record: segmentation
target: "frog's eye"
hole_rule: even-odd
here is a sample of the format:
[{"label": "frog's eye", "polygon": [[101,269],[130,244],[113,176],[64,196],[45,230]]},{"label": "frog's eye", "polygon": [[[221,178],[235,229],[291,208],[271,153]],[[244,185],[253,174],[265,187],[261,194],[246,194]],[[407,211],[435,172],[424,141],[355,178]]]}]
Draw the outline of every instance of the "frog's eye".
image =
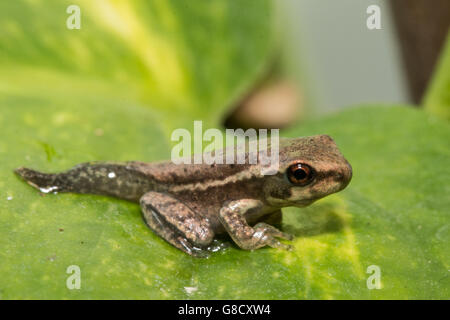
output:
[{"label": "frog's eye", "polygon": [[314,173],[313,169],[309,166],[305,164],[301,163],[297,163],[290,166],[287,171],[287,177],[290,182],[295,185],[302,186],[304,186],[311,182],[313,177]]}]

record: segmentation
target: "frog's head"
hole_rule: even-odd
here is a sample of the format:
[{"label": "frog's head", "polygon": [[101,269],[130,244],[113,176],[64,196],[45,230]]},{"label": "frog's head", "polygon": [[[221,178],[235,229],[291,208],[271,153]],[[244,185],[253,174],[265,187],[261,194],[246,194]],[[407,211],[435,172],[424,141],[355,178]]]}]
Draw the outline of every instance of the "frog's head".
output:
[{"label": "frog's head", "polygon": [[289,139],[280,139],[279,150],[279,166],[278,173],[272,176],[267,176],[266,182],[264,186],[265,198],[272,206],[293,206],[304,207],[321,198],[344,189],[349,183],[352,177],[352,168],[340,152],[332,138],[327,135],[319,135],[315,136]]}]

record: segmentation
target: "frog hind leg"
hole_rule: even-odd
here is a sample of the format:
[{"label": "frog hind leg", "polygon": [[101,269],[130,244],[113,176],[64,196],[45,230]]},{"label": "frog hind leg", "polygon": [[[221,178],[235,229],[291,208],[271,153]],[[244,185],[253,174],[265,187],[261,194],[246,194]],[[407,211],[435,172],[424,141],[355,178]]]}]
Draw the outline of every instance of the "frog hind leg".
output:
[{"label": "frog hind leg", "polygon": [[214,233],[209,224],[208,220],[197,214],[184,204],[175,198],[168,194],[152,191],[143,195],[140,200],[140,204],[144,218],[148,226],[158,235],[177,248],[193,256],[200,257],[206,257],[210,254],[204,249],[213,241]]}]

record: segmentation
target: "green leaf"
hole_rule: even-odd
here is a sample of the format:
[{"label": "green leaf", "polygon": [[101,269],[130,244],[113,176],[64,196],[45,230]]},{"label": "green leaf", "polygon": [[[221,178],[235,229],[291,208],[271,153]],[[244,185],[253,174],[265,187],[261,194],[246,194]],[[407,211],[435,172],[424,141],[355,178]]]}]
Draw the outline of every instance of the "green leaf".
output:
[{"label": "green leaf", "polygon": [[[450,173],[448,169],[450,128],[447,123],[410,108],[402,107],[383,108],[379,107],[354,109],[319,120],[284,134],[292,136],[327,133],[333,136],[354,169],[354,177],[348,188],[342,192],[324,199],[305,209],[285,208],[283,228],[296,235],[293,252],[266,248],[250,252],[241,250],[233,246],[206,259],[193,258],[175,249],[148,230],[141,217],[138,205],[106,197],[68,194],[42,196],[12,174],[12,169],[21,165],[47,170],[60,170],[82,161],[108,159],[118,160],[137,159],[148,161],[169,156],[169,147],[161,142],[159,129],[151,112],[141,107],[123,108],[120,102],[108,101],[97,105],[97,99],[87,99],[80,103],[66,103],[62,112],[59,103],[14,97],[0,101],[3,107],[0,119],[0,132],[4,138],[0,143],[0,248],[0,290],[1,298],[121,298],[125,299],[208,298],[304,299],[335,298],[395,298],[406,299],[445,298],[449,296],[449,185]],[[69,290],[66,286],[66,270],[71,264],[81,267],[81,290]],[[381,289],[368,290],[366,269],[373,264],[381,269]],[[47,154],[48,145],[54,151],[50,161]]]},{"label": "green leaf", "polygon": [[450,119],[450,33],[449,31],[447,38],[446,44],[443,49],[439,60],[437,64],[435,73],[424,99],[425,109],[432,113],[448,120]]},{"label": "green leaf", "polygon": [[[270,299],[341,298],[447,298],[449,294],[449,172],[448,168],[450,128],[447,123],[419,111],[404,107],[382,108],[378,106],[351,110],[309,123],[285,133],[291,136],[325,133],[332,135],[354,168],[354,179],[345,191],[324,199],[305,209],[287,208],[284,212],[284,229],[296,235],[292,253],[268,248],[250,252],[241,250],[233,246],[206,259],[195,259],[175,249],[152,233],[143,222],[138,205],[111,198],[87,195],[63,194],[42,196],[11,173],[15,167],[26,166],[46,171],[64,170],[78,163],[93,160],[160,160],[170,156],[170,130],[180,125],[190,128],[196,117],[216,126],[227,105],[254,82],[271,53],[270,8],[268,1],[185,1],[56,1],[5,1],[0,3],[0,136],[0,299],[108,299],[142,299],[261,298]],[[65,30],[66,6],[73,3],[81,5],[83,20],[81,30]],[[81,290],[69,290],[66,285],[68,267],[73,265],[81,268]],[[366,269],[373,265],[380,267],[382,289],[368,290]]]},{"label": "green leaf", "polygon": [[[229,1],[223,0],[210,1],[196,0],[119,0],[115,1],[63,0],[29,1],[19,0],[0,2],[0,93],[47,96],[84,95],[86,91],[100,95],[136,102],[160,112],[162,125],[169,131],[179,126],[185,126],[196,118],[202,118],[206,123],[215,125],[224,114],[228,106],[241,97],[263,72],[273,51],[272,12],[270,0]],[[81,30],[70,30],[66,27],[67,9],[72,4],[79,5],[81,12]]]}]

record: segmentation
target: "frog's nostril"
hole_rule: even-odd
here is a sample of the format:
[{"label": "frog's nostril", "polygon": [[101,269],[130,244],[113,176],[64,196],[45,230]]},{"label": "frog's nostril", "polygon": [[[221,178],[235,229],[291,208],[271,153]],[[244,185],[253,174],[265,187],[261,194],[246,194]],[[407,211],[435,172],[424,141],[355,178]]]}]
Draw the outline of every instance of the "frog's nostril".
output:
[{"label": "frog's nostril", "polygon": [[342,186],[343,187],[347,186],[350,181],[352,177],[352,167],[348,164],[344,166],[343,166],[337,170],[336,169],[335,178]]},{"label": "frog's nostril", "polygon": [[348,171],[347,176],[348,174],[348,180],[349,182],[352,178],[353,173],[352,166],[348,163],[347,162],[348,166],[348,170],[346,171]]},{"label": "frog's nostril", "polygon": [[346,182],[346,185],[351,181],[352,177],[352,168],[350,164],[349,163],[343,171],[342,176],[343,174],[343,180],[341,180]]}]

